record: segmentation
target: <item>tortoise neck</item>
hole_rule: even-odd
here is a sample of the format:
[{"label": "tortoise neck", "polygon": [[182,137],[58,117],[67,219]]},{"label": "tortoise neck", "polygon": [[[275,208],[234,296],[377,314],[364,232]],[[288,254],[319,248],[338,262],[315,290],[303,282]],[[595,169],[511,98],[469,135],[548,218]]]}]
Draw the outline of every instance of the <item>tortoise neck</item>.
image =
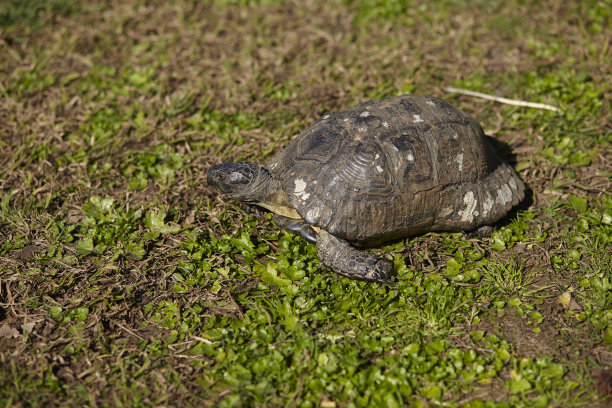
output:
[{"label": "tortoise neck", "polygon": [[267,169],[260,167],[251,186],[250,201],[258,203],[267,204],[267,206],[279,207],[290,207],[290,205],[283,189],[282,182],[274,177]]}]

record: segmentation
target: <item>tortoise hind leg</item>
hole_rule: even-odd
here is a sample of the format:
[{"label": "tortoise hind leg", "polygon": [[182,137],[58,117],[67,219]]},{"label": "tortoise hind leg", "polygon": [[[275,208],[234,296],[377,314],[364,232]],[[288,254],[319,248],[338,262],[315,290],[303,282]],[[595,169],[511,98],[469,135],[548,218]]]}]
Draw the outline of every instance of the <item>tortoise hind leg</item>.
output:
[{"label": "tortoise hind leg", "polygon": [[481,226],[475,230],[469,232],[465,235],[467,239],[471,239],[476,237],[481,241],[486,238],[490,238],[494,229],[492,227],[488,225],[483,225],[485,226]]},{"label": "tortoise hind leg", "polygon": [[347,242],[332,235],[323,230],[320,230],[317,239],[317,250],[322,263],[327,267],[337,274],[351,278],[382,283],[392,283],[393,264],[388,260],[356,249]]}]

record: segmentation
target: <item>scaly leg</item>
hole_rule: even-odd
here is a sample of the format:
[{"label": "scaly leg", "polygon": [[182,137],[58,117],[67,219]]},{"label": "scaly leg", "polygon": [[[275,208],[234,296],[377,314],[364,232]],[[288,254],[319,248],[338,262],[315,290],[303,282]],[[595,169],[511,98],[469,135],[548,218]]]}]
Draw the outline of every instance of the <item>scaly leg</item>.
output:
[{"label": "scaly leg", "polygon": [[340,275],[355,279],[383,283],[392,283],[393,264],[388,260],[375,255],[366,253],[355,248],[346,241],[338,238],[321,229],[318,234],[317,245],[318,253],[322,263],[334,272]]},{"label": "scaly leg", "polygon": [[272,219],[278,226],[283,228],[289,231],[300,235],[307,241],[316,245],[317,241],[317,237],[316,233],[312,227],[307,223],[301,219],[296,219],[274,214]]}]

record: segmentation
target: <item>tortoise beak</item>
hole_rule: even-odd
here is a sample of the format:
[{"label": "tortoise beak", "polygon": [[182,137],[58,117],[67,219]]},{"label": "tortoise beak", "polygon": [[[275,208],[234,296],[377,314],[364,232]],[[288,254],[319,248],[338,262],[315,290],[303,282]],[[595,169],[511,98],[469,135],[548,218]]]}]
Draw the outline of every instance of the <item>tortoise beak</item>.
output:
[{"label": "tortoise beak", "polygon": [[215,186],[218,190],[223,191],[222,186],[227,177],[227,173],[220,169],[218,165],[210,167],[207,171],[207,183],[210,185]]}]

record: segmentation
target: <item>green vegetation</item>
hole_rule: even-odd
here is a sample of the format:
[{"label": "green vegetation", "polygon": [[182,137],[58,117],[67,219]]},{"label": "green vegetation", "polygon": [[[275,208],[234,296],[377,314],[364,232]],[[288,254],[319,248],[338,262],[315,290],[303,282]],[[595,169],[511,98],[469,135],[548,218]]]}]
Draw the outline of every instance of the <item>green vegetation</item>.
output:
[{"label": "green vegetation", "polygon": [[[0,4],[0,351],[0,406],[238,406],[357,407],[361,406],[530,407],[609,406],[612,371],[612,171],[611,7],[607,1],[574,2],[486,1],[475,2],[374,0],[325,2],[239,1],[116,2],[12,0]],[[331,274],[319,262],[315,246],[276,227],[268,217],[254,218],[206,185],[206,167],[223,160],[250,159],[261,164],[318,116],[365,100],[407,92],[440,96],[475,116],[499,143],[498,152],[514,165],[533,192],[524,204],[496,226],[491,239],[477,240],[455,233],[431,233],[391,243],[374,250],[394,261],[399,282],[392,287],[354,281]],[[562,113],[492,103],[443,92],[446,85],[558,106]]]}]

